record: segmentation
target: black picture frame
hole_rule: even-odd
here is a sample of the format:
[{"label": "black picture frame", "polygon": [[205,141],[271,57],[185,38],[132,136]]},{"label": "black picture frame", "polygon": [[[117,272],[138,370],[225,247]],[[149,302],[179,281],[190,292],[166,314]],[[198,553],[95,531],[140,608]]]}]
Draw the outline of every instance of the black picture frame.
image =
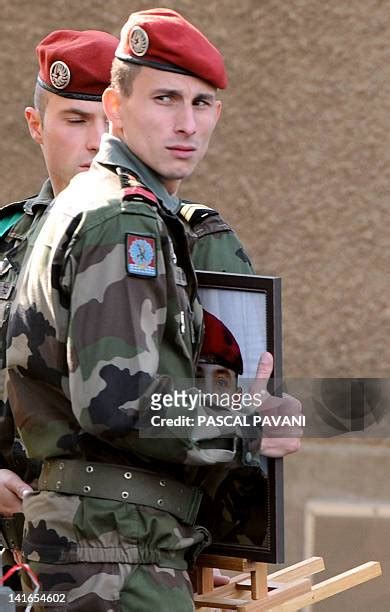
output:
[{"label": "black picture frame", "polygon": [[[200,301],[206,310],[209,306],[208,301],[217,293],[217,299],[222,303],[226,301],[228,309],[233,309],[236,298],[252,301],[257,299],[263,312],[261,314],[265,322],[265,349],[273,354],[274,360],[274,369],[268,385],[268,391],[274,395],[281,395],[282,389],[282,323],[281,300],[281,279],[277,277],[233,274],[221,272],[197,271]],[[203,553],[244,558],[259,562],[272,563],[284,563],[284,512],[283,489],[283,460],[262,457],[266,482],[267,499],[265,501],[266,526],[265,537],[261,544],[243,543],[228,540],[218,541],[211,527],[212,543]],[[237,311],[236,315],[239,325],[245,324],[244,318]],[[214,509],[209,508],[208,512],[211,517]],[[234,322],[228,325],[234,328]],[[220,316],[215,311],[214,316]],[[244,469],[253,470],[249,467]],[[242,292],[236,294],[232,292]]]}]

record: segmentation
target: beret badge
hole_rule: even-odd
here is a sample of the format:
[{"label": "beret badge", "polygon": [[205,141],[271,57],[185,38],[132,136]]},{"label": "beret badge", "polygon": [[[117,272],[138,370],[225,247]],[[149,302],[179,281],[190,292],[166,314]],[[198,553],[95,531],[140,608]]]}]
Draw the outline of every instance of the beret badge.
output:
[{"label": "beret badge", "polygon": [[145,55],[149,47],[149,38],[147,33],[142,27],[137,26],[131,29],[129,36],[129,45],[132,52],[135,56],[141,57]]},{"label": "beret badge", "polygon": [[50,70],[50,80],[53,86],[57,89],[63,89],[68,86],[71,76],[70,70],[66,63],[61,61],[56,61],[51,65]]}]

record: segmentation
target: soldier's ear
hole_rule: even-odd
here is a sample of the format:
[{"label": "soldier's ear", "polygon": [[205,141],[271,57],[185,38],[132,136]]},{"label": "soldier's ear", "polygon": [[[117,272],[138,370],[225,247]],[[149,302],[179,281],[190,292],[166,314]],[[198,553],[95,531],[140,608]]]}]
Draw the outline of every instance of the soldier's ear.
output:
[{"label": "soldier's ear", "polygon": [[34,141],[41,145],[43,142],[43,128],[42,119],[39,110],[32,107],[26,107],[24,114],[25,118],[27,122],[30,134]]},{"label": "soldier's ear", "polygon": [[217,124],[220,118],[222,110],[222,101],[217,99],[216,102],[216,118],[215,125]]},{"label": "soldier's ear", "polygon": [[122,127],[121,114],[121,94],[115,89],[109,86],[103,93],[102,99],[103,107],[105,113],[108,119],[111,124],[114,131]]},{"label": "soldier's ear", "polygon": [[220,117],[222,112],[222,107],[223,105],[221,100],[217,99],[216,101],[217,111],[217,119],[218,121]]}]

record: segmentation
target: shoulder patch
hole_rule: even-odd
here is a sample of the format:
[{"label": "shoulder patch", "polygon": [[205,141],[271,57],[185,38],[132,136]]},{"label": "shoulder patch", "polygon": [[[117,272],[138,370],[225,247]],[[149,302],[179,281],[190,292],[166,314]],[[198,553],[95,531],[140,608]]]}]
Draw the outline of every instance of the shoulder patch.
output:
[{"label": "shoulder patch", "polygon": [[157,277],[157,264],[156,241],[154,236],[145,235],[139,234],[127,233],[125,242],[126,252],[126,270],[128,275],[142,277]]},{"label": "shoulder patch", "polygon": [[202,221],[206,218],[214,215],[218,215],[217,211],[203,204],[188,202],[184,201],[180,208],[179,213],[182,217],[184,219],[188,222],[191,227],[193,227]]}]

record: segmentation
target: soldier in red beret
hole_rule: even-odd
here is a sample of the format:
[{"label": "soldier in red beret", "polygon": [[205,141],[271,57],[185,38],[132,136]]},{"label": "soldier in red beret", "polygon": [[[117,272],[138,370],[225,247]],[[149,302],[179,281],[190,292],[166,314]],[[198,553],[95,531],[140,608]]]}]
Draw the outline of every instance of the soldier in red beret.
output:
[{"label": "soldier in red beret", "polygon": [[[15,286],[27,247],[27,241],[35,231],[48,204],[69,182],[76,173],[87,171],[98,149],[101,136],[108,127],[101,101],[103,91],[110,83],[110,71],[118,39],[105,32],[91,30],[86,31],[61,30],[52,32],[39,43],[36,49],[39,65],[39,71],[34,96],[34,106],[26,108],[25,115],[32,138],[40,145],[49,175],[38,195],[4,206],[0,212],[0,246],[1,258],[0,305],[2,313],[7,313],[15,294]],[[39,463],[27,460],[18,441],[14,443],[14,425],[7,400],[3,399],[0,409],[0,468],[0,513],[8,516],[6,521],[0,520],[0,536],[7,548],[14,537],[9,515],[22,511],[22,495],[31,489],[29,484],[39,473]],[[4,367],[4,345],[8,318],[3,314],[0,338],[0,366]]]},{"label": "soldier in red beret", "polygon": [[[15,419],[30,456],[44,459],[37,492],[25,499],[26,526],[23,544],[24,555],[41,578],[44,591],[67,591],[69,611],[186,612],[193,610],[192,591],[186,569],[209,539],[204,529],[195,526],[201,494],[190,482],[198,468],[232,461],[237,453],[234,437],[197,435],[192,431],[174,430],[168,421],[157,430],[152,428],[152,396],[172,398],[184,381],[190,381],[188,393],[194,392],[195,370],[202,339],[202,312],[197,297],[197,281],[184,226],[178,215],[182,205],[176,194],[182,180],[191,174],[205,154],[222,109],[217,90],[226,87],[227,79],[221,55],[204,35],[174,10],[153,9],[132,14],[123,29],[112,70],[111,86],[103,93],[103,105],[110,124],[110,134],[105,135],[89,172],[77,176],[56,200],[29,257],[11,312],[7,341],[10,397],[18,397]],[[165,419],[186,413],[184,404],[165,406],[162,415]],[[273,368],[269,361],[262,366],[265,380]],[[39,402],[39,414],[31,408]]]},{"label": "soldier in red beret", "polygon": [[197,368],[197,382],[206,393],[227,393],[231,395],[235,393],[240,393],[241,389],[238,385],[238,376],[243,373],[243,362],[240,348],[235,338],[232,333],[223,322],[214,315],[203,309],[204,325],[204,337]]}]

